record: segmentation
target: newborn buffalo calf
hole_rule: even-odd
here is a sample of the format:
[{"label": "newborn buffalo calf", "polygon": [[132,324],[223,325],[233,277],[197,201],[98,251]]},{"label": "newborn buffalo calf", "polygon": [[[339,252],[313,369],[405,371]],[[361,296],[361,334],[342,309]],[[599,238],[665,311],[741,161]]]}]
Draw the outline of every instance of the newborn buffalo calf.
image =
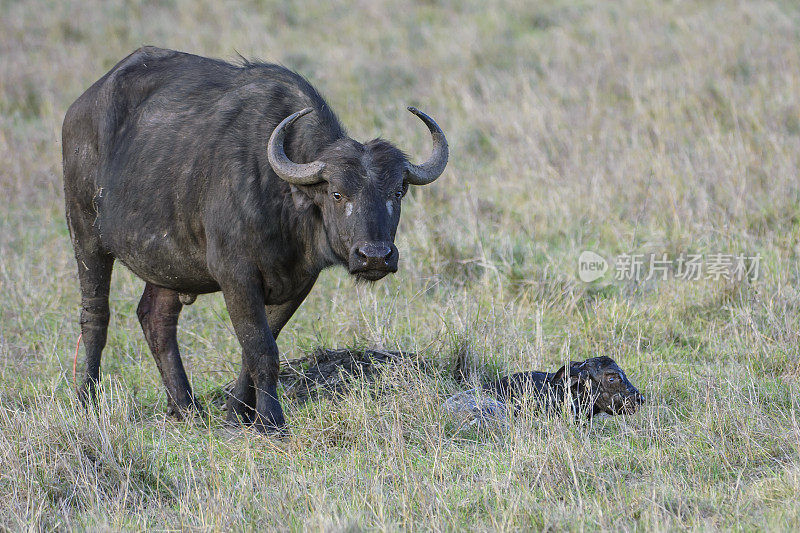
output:
[{"label": "newborn buffalo calf", "polygon": [[514,374],[500,379],[484,387],[484,391],[493,395],[505,404],[513,407],[515,413],[519,411],[521,405],[532,405],[538,410],[550,411],[558,408],[568,397],[567,393],[569,389],[573,412],[577,417],[584,413],[589,418],[602,413],[610,415],[621,414],[633,414],[644,401],[643,397],[627,378],[621,368],[610,357],[602,356],[589,359],[582,362],[571,362],[568,367],[564,366],[554,373],[533,371]]}]

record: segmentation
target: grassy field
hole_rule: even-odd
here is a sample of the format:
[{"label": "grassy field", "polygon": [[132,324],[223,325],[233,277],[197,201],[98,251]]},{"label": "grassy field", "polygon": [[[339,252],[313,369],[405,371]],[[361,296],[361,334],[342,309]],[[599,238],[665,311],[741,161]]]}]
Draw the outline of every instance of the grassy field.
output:
[{"label": "grassy field", "polygon": [[[800,271],[800,7],[789,1],[664,2],[652,0],[551,2],[458,0],[326,2],[167,0],[0,1],[0,529],[383,530],[558,530],[800,529]],[[374,285],[356,285],[341,268],[326,272],[279,339],[283,359],[297,358],[318,347],[377,347],[415,351],[436,364],[433,370],[397,366],[376,383],[358,385],[343,399],[284,405],[292,436],[283,442],[223,426],[224,413],[210,403],[238,370],[239,349],[220,295],[203,296],[183,313],[179,337],[195,389],[208,408],[208,419],[182,423],[165,418],[166,397],[134,313],[144,283],[118,265],[112,286],[112,321],[103,366],[105,390],[99,414],[86,416],[73,397],[72,360],[78,333],[79,295],[76,270],[63,213],[60,131],[67,105],[118,60],[145,43],[234,60],[236,53],[283,63],[305,75],[321,90],[356,139],[385,135],[420,160],[428,155],[430,136],[404,106],[414,104],[438,119],[451,144],[451,161],[442,179],[407,196],[399,232],[400,272]],[[460,349],[477,375],[557,367],[565,361],[605,354],[615,358],[649,400],[636,415],[575,425],[567,417],[518,419],[509,431],[467,429],[441,411],[442,400],[460,388],[448,370]],[[744,254],[761,258],[757,280],[659,280],[582,282],[577,278],[578,255],[585,249],[604,254]]]}]

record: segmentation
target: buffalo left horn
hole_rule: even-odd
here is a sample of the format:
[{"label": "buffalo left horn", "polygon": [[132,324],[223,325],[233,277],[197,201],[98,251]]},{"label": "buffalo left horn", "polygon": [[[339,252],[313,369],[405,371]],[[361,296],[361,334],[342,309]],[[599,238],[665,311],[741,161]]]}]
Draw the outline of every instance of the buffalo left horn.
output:
[{"label": "buffalo left horn", "polygon": [[426,185],[436,180],[443,172],[448,161],[449,153],[448,143],[443,132],[434,120],[414,107],[408,107],[409,111],[421,119],[426,125],[430,131],[433,141],[433,150],[432,154],[428,160],[420,165],[416,165],[406,162],[406,176],[409,183],[415,185]]},{"label": "buffalo left horn", "polygon": [[286,133],[286,129],[301,117],[313,111],[312,107],[308,107],[287,117],[275,128],[268,142],[268,160],[276,174],[285,181],[294,185],[311,185],[323,181],[320,175],[325,166],[323,162],[317,161],[301,164],[291,161],[286,154],[284,148],[284,141]]}]

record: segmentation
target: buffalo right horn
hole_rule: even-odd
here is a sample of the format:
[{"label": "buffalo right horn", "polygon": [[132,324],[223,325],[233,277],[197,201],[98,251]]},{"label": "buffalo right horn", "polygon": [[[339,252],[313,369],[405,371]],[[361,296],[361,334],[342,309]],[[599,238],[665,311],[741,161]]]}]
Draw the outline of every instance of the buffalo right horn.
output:
[{"label": "buffalo right horn", "polygon": [[448,161],[449,153],[448,145],[444,133],[433,119],[424,113],[413,107],[408,107],[407,109],[422,120],[428,128],[432,136],[433,142],[433,150],[432,154],[428,160],[420,165],[416,165],[406,162],[406,176],[409,183],[415,185],[426,185],[437,179],[443,172]]},{"label": "buffalo right horn", "polygon": [[286,154],[284,148],[284,141],[287,128],[293,124],[299,118],[313,111],[312,107],[308,107],[287,117],[275,128],[268,142],[268,160],[276,174],[285,181],[294,185],[312,185],[323,181],[320,175],[325,166],[323,162],[317,161],[301,164],[291,161]]}]

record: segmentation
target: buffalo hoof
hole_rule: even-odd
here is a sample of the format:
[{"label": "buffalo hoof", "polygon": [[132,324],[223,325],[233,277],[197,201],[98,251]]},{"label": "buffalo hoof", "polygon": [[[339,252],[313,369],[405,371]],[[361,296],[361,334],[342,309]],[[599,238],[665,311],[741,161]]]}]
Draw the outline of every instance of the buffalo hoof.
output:
[{"label": "buffalo hoof", "polygon": [[262,418],[258,417],[254,420],[249,419],[234,412],[229,409],[226,419],[227,426],[236,427],[248,427],[256,431],[260,434],[271,437],[285,438],[289,436],[289,430],[285,422],[279,426],[273,423],[266,422],[262,422]]},{"label": "buffalo hoof", "polygon": [[254,429],[263,434],[273,436],[285,436],[287,432],[286,422],[285,421],[282,408],[275,392],[271,394],[261,395],[258,400],[257,410],[253,422]]},{"label": "buffalo hoof", "polygon": [[258,417],[251,427],[261,434],[272,437],[282,438],[287,438],[289,435],[289,429],[285,422],[283,422],[279,425],[269,422],[263,423],[261,417]]},{"label": "buffalo hoof", "polygon": [[226,420],[229,425],[234,426],[248,426],[253,423],[255,416],[255,409],[250,405],[231,394],[228,398],[226,406],[227,414]]},{"label": "buffalo hoof", "polygon": [[85,409],[94,408],[96,409],[98,405],[98,392],[99,384],[94,380],[88,379],[83,382],[80,388],[77,389],[78,398],[81,404]]},{"label": "buffalo hoof", "polygon": [[227,412],[226,423],[231,426],[240,427],[249,427],[264,435],[282,437],[289,435],[287,424],[279,407],[276,415],[261,415],[257,413],[255,409],[238,399],[233,395],[228,397],[227,406]]},{"label": "buffalo hoof", "polygon": [[204,413],[203,406],[195,399],[193,399],[185,405],[180,406],[171,401],[168,403],[167,412],[166,411],[167,416],[179,420],[185,420],[193,418],[202,417]]}]

